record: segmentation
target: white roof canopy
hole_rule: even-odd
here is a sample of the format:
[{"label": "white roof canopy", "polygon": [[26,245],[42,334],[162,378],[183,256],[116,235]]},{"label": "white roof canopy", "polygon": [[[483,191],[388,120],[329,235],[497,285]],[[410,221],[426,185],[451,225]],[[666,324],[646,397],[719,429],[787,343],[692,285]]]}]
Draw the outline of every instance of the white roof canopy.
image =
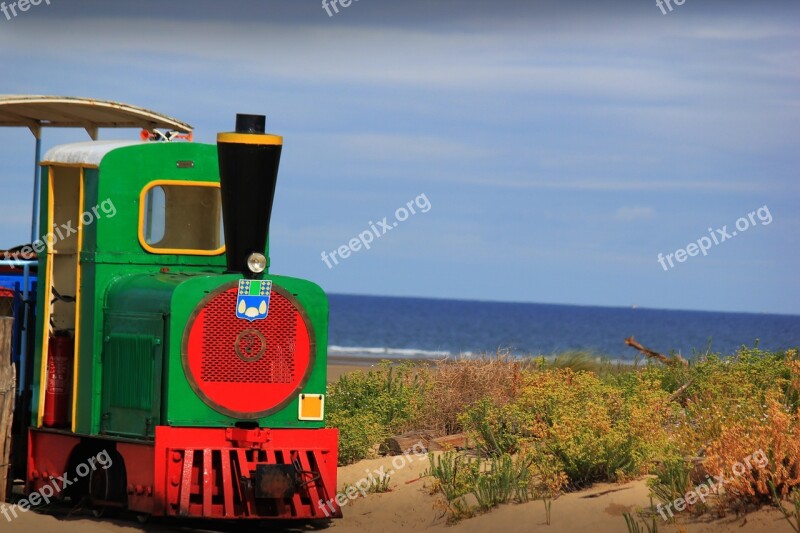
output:
[{"label": "white roof canopy", "polygon": [[28,127],[38,139],[42,127],[76,127],[86,129],[92,139],[97,139],[98,128],[140,128],[148,130],[162,128],[188,133],[192,131],[192,126],[177,119],[142,108],[112,101],[72,97],[31,95],[0,95],[0,126]]},{"label": "white roof canopy", "polygon": [[103,158],[111,151],[119,148],[141,144],[144,144],[139,141],[123,141],[108,140],[106,141],[94,141],[66,144],[57,146],[47,151],[42,160],[42,164],[59,164],[76,165],[90,167],[98,167]]}]

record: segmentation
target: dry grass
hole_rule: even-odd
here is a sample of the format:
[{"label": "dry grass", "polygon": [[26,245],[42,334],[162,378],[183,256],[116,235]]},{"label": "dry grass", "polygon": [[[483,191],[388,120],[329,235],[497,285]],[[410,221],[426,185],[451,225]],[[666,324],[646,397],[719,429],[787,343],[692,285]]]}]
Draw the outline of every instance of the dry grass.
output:
[{"label": "dry grass", "polygon": [[483,399],[488,399],[498,405],[503,405],[513,400],[516,396],[521,383],[521,371],[532,364],[515,360],[505,353],[499,351],[493,356],[485,356],[475,359],[462,358],[441,360],[427,376],[428,384],[425,396],[425,401],[418,415],[417,425],[433,432],[443,434],[453,434],[462,431],[457,417],[464,412],[465,407]]}]

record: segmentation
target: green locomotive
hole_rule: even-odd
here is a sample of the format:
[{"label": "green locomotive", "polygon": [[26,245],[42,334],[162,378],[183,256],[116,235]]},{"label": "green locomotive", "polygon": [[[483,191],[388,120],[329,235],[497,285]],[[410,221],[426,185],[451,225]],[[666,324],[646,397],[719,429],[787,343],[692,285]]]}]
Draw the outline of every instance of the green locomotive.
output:
[{"label": "green locomotive", "polygon": [[[40,246],[37,330],[32,387],[33,406],[28,439],[27,492],[40,492],[55,479],[73,480],[56,496],[88,497],[95,509],[124,508],[143,516],[202,517],[220,519],[319,519],[342,516],[335,502],[338,431],[324,428],[328,306],[324,292],[310,281],[269,274],[268,230],[283,138],[265,133],[263,115],[237,115],[236,132],[219,134],[217,146],[190,142],[88,142],[54,147],[43,158],[40,227],[48,230]],[[101,468],[83,468],[88,474],[80,476],[82,466],[98,457],[108,458]]]}]

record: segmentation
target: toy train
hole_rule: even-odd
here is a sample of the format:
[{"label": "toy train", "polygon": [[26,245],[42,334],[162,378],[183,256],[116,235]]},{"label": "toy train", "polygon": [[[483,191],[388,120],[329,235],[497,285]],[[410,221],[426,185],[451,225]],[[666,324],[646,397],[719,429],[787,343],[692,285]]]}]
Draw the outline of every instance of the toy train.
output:
[{"label": "toy train", "polygon": [[[133,142],[95,141],[54,147],[43,158],[40,226],[48,233],[39,246],[37,321],[31,389],[33,400],[27,446],[26,493],[33,494],[63,478],[68,486],[54,496],[89,502],[98,514],[108,509],[127,509],[140,517],[155,516],[224,519],[286,519],[315,520],[342,516],[335,500],[338,432],[324,427],[328,306],[324,292],[310,281],[269,274],[268,234],[283,137],[266,134],[263,115],[237,115],[235,132],[218,134],[216,145],[187,142]],[[106,457],[102,468],[85,466]]]}]

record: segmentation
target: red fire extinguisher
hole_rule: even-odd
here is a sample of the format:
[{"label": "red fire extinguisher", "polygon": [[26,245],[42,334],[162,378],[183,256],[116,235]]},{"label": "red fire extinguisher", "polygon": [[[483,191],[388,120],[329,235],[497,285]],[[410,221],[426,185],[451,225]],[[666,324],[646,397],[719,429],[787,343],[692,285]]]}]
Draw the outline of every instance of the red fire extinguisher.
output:
[{"label": "red fire extinguisher", "polygon": [[46,427],[66,427],[68,423],[68,413],[71,388],[71,379],[74,356],[74,342],[67,332],[57,332],[49,341],[48,358],[43,422]]}]

